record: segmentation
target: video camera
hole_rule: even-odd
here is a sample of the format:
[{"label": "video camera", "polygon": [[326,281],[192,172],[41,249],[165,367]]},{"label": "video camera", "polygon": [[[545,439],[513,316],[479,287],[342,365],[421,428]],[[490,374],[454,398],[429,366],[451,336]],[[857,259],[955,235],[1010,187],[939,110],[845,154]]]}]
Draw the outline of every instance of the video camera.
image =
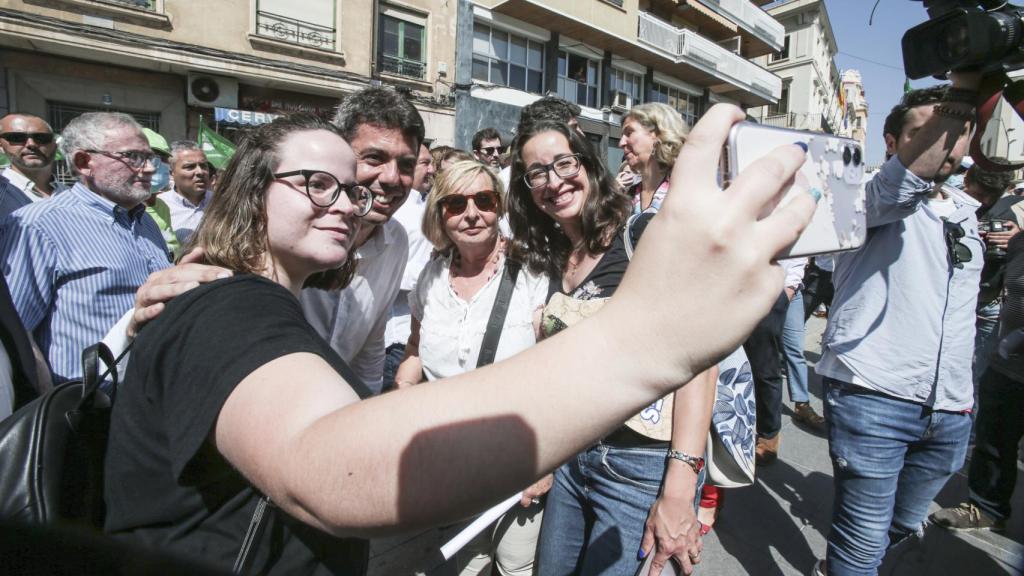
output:
[{"label": "video camera", "polygon": [[949,71],[973,71],[982,73],[977,103],[977,128],[971,142],[970,155],[983,169],[992,171],[1015,170],[1024,167],[1024,79],[1012,80],[1007,74],[1024,67],[1024,8],[999,0],[914,0],[923,2],[930,19],[908,30],[901,39],[906,77],[917,79],[931,75],[943,79]]}]

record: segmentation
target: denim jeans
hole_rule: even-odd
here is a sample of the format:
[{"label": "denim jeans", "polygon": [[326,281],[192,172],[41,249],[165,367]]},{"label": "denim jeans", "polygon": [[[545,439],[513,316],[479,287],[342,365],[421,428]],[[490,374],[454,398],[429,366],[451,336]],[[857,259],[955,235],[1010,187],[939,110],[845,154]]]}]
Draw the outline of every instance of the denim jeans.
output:
[{"label": "denim jeans", "polygon": [[386,348],[384,361],[382,393],[392,390],[395,386],[395,377],[398,368],[404,358],[406,346],[405,344],[395,343]]},{"label": "denim jeans", "polygon": [[831,529],[828,538],[827,571],[830,576],[875,575],[887,548],[912,535],[920,534],[930,503],[953,473],[963,466],[972,420],[967,413],[934,411],[923,405],[882,395],[825,377],[823,381],[826,393],[825,411],[829,432],[829,448],[833,466],[835,491]]},{"label": "denim jeans", "polygon": [[786,365],[787,383],[791,402],[802,403],[809,401],[807,367],[804,356],[805,332],[805,327],[803,299],[801,292],[797,291],[788,306],[782,333],[782,347]]},{"label": "denim jeans", "polygon": [[1016,381],[990,368],[982,377],[978,393],[975,445],[969,467],[968,484],[970,491],[970,500],[986,513],[996,519],[1007,519],[1011,511],[1010,504],[1017,478],[1018,446],[1024,432],[1024,383]]},{"label": "denim jeans", "polygon": [[[622,448],[600,443],[579,454],[555,471],[553,487],[547,495],[538,551],[537,572],[538,576],[633,576],[643,562],[638,557],[647,515],[658,496],[665,468],[666,448]],[[694,502],[695,511],[699,502],[703,473],[699,479]]]},{"label": "denim jeans", "polygon": [[975,399],[977,403],[977,390],[981,379],[989,363],[989,358],[998,340],[999,322],[999,317],[1001,305],[998,301],[981,307],[977,312],[975,346],[973,370],[973,378],[975,389]]}]

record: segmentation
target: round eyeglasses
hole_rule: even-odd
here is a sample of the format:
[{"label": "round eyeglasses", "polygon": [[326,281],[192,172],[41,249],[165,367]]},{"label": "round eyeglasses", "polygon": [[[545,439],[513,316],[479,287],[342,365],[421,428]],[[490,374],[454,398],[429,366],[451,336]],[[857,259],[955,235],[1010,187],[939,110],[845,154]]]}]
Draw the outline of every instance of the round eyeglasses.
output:
[{"label": "round eyeglasses", "polygon": [[310,201],[316,206],[323,208],[331,207],[338,199],[343,190],[348,200],[355,208],[356,215],[362,217],[369,213],[372,207],[372,194],[368,187],[356,184],[343,184],[333,175],[327,172],[316,170],[301,169],[273,174],[274,178],[280,179],[300,175],[305,179],[305,191]]},{"label": "round eyeglasses", "polygon": [[556,175],[561,179],[570,178],[577,175],[581,168],[580,153],[559,157],[554,162],[527,171],[523,177],[525,182],[529,188],[534,189],[542,187],[548,184],[549,180],[549,172],[553,170]]}]

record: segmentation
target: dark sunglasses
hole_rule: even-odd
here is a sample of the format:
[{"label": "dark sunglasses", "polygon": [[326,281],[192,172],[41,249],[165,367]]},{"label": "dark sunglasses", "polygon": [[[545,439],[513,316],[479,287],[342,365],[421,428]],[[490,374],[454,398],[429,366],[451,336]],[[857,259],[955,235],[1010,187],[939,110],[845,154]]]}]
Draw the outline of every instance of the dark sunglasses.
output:
[{"label": "dark sunglasses", "polygon": [[444,209],[448,217],[460,215],[467,209],[469,200],[472,199],[476,208],[481,211],[492,212],[496,211],[498,202],[496,194],[492,191],[480,191],[470,196],[466,196],[461,194],[455,194],[441,198],[439,202]]},{"label": "dark sunglasses", "polygon": [[952,263],[955,268],[963,268],[964,263],[972,261],[972,254],[970,248],[960,241],[966,234],[960,222],[953,223],[947,220],[943,220],[944,234],[948,252]]},{"label": "dark sunglasses", "polygon": [[504,152],[506,148],[503,146],[495,147],[486,147],[478,148],[477,151],[482,153],[486,155],[491,155],[500,154]]},{"label": "dark sunglasses", "polygon": [[0,134],[0,138],[14,145],[25,145],[30,138],[38,145],[46,145],[52,143],[55,137],[54,133],[35,132],[31,133],[21,132],[9,132]]}]

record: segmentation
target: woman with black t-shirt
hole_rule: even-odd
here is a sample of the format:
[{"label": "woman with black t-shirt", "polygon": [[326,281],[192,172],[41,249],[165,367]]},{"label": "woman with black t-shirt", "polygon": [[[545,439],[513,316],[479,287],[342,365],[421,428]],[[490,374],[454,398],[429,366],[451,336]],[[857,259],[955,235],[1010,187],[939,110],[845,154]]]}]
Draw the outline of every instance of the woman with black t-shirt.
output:
[{"label": "woman with black t-shirt", "polygon": [[[556,471],[554,483],[547,497],[537,563],[540,575],[634,574],[648,553],[656,553],[659,564],[674,555],[685,567],[700,560],[699,526],[695,516],[695,499],[702,481],[703,460],[717,373],[713,368],[698,377],[691,385],[654,402]],[[515,143],[509,202],[515,255],[537,273],[549,273],[554,286],[542,317],[542,330],[547,337],[588,317],[605,305],[618,289],[629,263],[626,243],[632,247],[651,217],[645,214],[626,227],[631,210],[629,198],[621,192],[589,144],[575,131],[560,123],[539,123],[522,128]],[[643,542],[646,524],[651,523],[649,540]]]},{"label": "woman with black t-shirt", "polygon": [[[360,402],[367,391],[305,321],[296,297],[303,286],[339,284],[367,201],[366,190],[355,185],[355,155],[334,126],[312,116],[289,116],[253,129],[240,144],[221,179],[193,243],[209,263],[235,273],[175,297],[139,334],[113,412],[105,472],[106,530],[121,539],[204,560],[225,571],[232,567],[261,492],[276,504],[263,538],[254,543],[254,574],[360,574],[366,570],[366,536],[445,523],[470,516],[537,479],[647,405],[689,380],[734,348],[770,306],[782,279],[771,258],[794,239],[814,211],[810,195],[757,220],[805,158],[796,145],[778,150],[725,194],[714,188],[714,169],[729,128],[744,116],[737,108],[721,107],[705,116],[702,144],[684,152],[692,186],[672,192],[612,302],[588,320],[588,328],[551,338],[509,359],[433,386],[417,386]],[[151,316],[163,284],[208,273],[180,269],[159,274],[139,291],[137,319]],[[403,136],[411,159],[423,135]],[[400,171],[405,156],[390,159],[382,170]],[[706,278],[699,288],[688,286],[685,279],[699,272]],[[657,334],[661,341],[644,341],[639,334]]]}]

